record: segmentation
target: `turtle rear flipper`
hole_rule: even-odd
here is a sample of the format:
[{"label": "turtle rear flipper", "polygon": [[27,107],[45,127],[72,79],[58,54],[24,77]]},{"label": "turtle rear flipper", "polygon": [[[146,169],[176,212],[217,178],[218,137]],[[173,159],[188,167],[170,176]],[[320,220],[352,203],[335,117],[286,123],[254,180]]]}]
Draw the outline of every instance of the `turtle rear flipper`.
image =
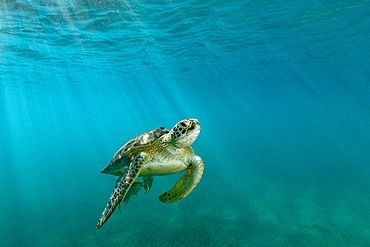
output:
[{"label": "turtle rear flipper", "polygon": [[166,203],[171,203],[176,202],[186,197],[197,185],[200,181],[202,177],[204,169],[204,164],[202,159],[198,156],[194,156],[189,159],[189,166],[185,173],[175,185],[172,189],[162,194],[159,198],[160,201]]},{"label": "turtle rear flipper", "polygon": [[141,152],[135,158],[131,163],[129,167],[124,174],[120,176],[116,183],[115,187],[105,208],[96,226],[98,230],[109,218],[120,203],[124,201],[127,194],[136,179],[139,175],[143,164],[147,156],[146,154]]},{"label": "turtle rear flipper", "polygon": [[144,186],[144,190],[145,194],[149,193],[150,189],[151,189],[154,178],[154,176],[144,176],[143,179]]},{"label": "turtle rear flipper", "polygon": [[123,200],[125,206],[128,202],[129,202],[133,195],[137,195],[143,186],[143,183],[141,182],[134,182],[127,193],[124,199]]}]

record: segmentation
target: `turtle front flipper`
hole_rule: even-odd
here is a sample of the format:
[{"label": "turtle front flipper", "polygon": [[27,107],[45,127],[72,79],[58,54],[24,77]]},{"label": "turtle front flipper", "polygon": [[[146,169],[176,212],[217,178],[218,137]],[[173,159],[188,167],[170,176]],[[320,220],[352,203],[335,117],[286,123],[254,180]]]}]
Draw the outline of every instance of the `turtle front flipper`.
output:
[{"label": "turtle front flipper", "polygon": [[130,164],[130,165],[123,175],[120,176],[116,183],[115,187],[105,208],[102,214],[96,227],[98,229],[103,226],[103,225],[109,218],[120,203],[123,202],[125,197],[130,189],[132,185],[139,175],[143,164],[147,157],[146,153],[139,153],[135,158]]},{"label": "turtle front flipper", "polygon": [[204,170],[204,164],[202,159],[198,156],[193,156],[195,157],[190,157],[188,161],[189,165],[185,173],[175,185],[172,189],[162,194],[159,198],[160,201],[166,203],[171,203],[176,202],[186,197],[197,185],[200,181],[202,177]]}]

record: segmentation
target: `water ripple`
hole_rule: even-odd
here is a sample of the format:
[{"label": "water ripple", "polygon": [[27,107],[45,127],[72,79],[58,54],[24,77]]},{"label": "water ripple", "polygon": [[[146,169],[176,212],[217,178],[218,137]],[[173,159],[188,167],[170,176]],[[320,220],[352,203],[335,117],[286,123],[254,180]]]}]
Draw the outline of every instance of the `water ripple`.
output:
[{"label": "water ripple", "polygon": [[[237,54],[243,52],[245,56],[256,57],[260,61],[251,61],[251,63],[284,60],[283,56],[271,56],[277,51],[283,52],[288,59],[298,53],[308,59],[332,56],[336,51],[333,44],[338,42],[351,43],[357,37],[369,36],[369,7],[360,1],[354,4],[343,1],[332,3],[317,3],[313,5],[284,1],[277,3],[273,1],[228,1],[214,0],[206,3],[198,0],[176,1],[127,1],[121,2],[109,0],[96,1],[88,0],[42,1],[25,1],[9,0],[0,6],[0,47],[4,51],[0,57],[7,58],[10,53],[23,59],[45,60],[50,63],[48,59],[52,58],[68,60],[72,66],[80,62],[79,56],[103,59],[128,61],[145,59],[154,62],[159,54],[171,58],[171,61],[179,60],[186,62],[202,60],[217,61],[226,54]],[[70,54],[82,55],[70,58]],[[359,18],[352,18],[355,14]]]}]

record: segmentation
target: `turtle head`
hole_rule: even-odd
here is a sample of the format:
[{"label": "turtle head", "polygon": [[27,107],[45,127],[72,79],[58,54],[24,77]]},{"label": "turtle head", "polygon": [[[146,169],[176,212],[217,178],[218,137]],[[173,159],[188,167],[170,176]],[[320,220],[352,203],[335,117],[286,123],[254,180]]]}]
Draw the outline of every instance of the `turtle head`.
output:
[{"label": "turtle head", "polygon": [[184,119],[179,122],[172,128],[171,133],[171,139],[175,146],[180,148],[188,146],[192,144],[197,138],[200,132],[200,125],[197,119]]}]

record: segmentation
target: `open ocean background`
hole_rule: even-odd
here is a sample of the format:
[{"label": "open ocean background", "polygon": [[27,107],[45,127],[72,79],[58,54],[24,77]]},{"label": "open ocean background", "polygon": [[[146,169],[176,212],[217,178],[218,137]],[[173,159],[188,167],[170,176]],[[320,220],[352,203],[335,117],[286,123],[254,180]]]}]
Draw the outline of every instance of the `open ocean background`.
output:
[{"label": "open ocean background", "polygon": [[[370,246],[370,2],[343,0],[333,1],[215,0],[155,1],[107,0],[0,0],[0,246],[210,246],[313,247]],[[162,126],[170,128],[178,121],[187,117],[198,118],[203,130],[193,146],[197,154],[205,160],[206,168],[202,181],[186,199],[174,204],[163,204],[157,199],[160,194],[173,186],[181,175],[156,177],[150,194],[142,193],[119,211],[98,231],[95,227],[112,191],[116,177],[100,173],[115,153],[126,141],[143,132]]]}]

